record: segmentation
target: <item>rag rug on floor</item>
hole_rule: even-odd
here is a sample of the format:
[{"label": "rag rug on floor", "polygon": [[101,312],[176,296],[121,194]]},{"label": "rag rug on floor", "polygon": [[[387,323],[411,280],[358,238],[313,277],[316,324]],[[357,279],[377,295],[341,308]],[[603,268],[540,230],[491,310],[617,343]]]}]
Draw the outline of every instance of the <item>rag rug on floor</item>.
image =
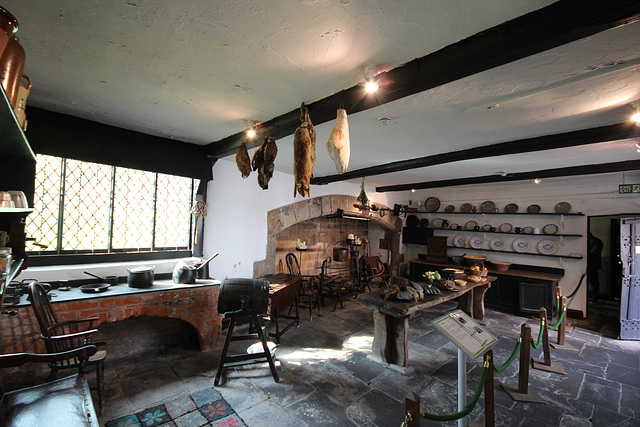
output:
[{"label": "rag rug on floor", "polygon": [[136,413],[106,423],[106,427],[200,427],[204,426],[223,427],[247,427],[243,421],[215,388],[209,388],[188,396],[178,397],[163,404],[157,405]]}]

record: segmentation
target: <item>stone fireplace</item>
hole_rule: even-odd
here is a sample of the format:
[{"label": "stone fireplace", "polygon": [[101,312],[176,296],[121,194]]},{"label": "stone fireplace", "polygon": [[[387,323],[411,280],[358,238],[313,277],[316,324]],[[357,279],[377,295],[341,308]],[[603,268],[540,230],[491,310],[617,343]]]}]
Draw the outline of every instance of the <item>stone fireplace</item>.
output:
[{"label": "stone fireplace", "polygon": [[[388,211],[366,214],[359,213],[353,205],[358,203],[355,196],[343,195],[329,195],[312,198],[277,208],[267,213],[267,254],[265,260],[254,263],[254,278],[282,271],[286,273],[287,269],[284,257],[289,252],[295,253],[301,264],[301,274],[319,274],[318,268],[326,257],[332,256],[333,247],[340,242],[345,242],[347,234],[352,233],[363,239],[368,239],[369,244],[357,248],[361,257],[365,252],[372,256],[378,255],[383,261],[388,263],[392,273],[397,274],[398,266],[402,259],[400,252],[400,236],[403,222]],[[368,220],[359,220],[343,218],[327,218],[327,215],[335,214],[338,209],[361,216],[366,216]],[[296,252],[297,239],[307,242],[308,251]],[[389,208],[375,202],[370,202],[383,209]]]}]

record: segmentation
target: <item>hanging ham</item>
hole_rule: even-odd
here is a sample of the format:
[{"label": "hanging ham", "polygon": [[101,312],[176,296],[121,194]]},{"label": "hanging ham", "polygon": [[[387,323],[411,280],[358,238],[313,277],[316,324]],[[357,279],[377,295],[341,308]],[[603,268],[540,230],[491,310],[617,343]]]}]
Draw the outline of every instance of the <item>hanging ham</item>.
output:
[{"label": "hanging ham", "polygon": [[338,109],[336,122],[330,134],[326,147],[331,158],[334,162],[338,173],[342,174],[347,171],[350,157],[350,144],[348,123],[346,109]]},{"label": "hanging ham", "polygon": [[246,146],[246,141],[242,141],[240,146],[236,155],[236,163],[238,168],[241,173],[243,178],[247,178],[250,174],[251,170],[251,163],[248,152]]},{"label": "hanging ham", "polygon": [[316,136],[315,129],[310,119],[308,108],[302,102],[301,109],[301,119],[302,123],[296,130],[294,134],[294,163],[293,167],[294,173],[294,198],[298,192],[302,197],[309,196],[310,190],[310,180],[313,174],[313,170],[316,156],[315,152]]}]

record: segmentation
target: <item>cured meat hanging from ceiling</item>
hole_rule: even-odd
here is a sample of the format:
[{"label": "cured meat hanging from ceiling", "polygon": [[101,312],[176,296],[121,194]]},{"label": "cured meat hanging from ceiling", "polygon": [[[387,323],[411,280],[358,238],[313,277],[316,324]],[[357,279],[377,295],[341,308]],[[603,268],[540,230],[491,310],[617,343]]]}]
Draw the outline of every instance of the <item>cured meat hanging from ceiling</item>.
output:
[{"label": "cured meat hanging from ceiling", "polygon": [[275,158],[276,158],[278,150],[274,139],[270,136],[268,131],[261,146],[254,152],[251,163],[253,170],[258,170],[258,178],[257,178],[259,186],[264,190],[268,190],[268,183],[273,175]]},{"label": "cured meat hanging from ceiling", "polygon": [[313,174],[313,169],[315,164],[316,152],[315,154],[316,136],[315,129],[310,119],[308,108],[302,102],[301,107],[301,121],[303,122],[296,130],[294,134],[294,162],[293,166],[294,176],[294,199],[297,191],[302,197],[309,196],[310,192],[310,180]]},{"label": "cured meat hanging from ceiling", "polygon": [[350,157],[350,147],[349,130],[346,109],[338,109],[336,122],[330,134],[326,147],[330,157],[334,162],[338,173],[342,174],[347,171]]},{"label": "cured meat hanging from ceiling", "polygon": [[238,149],[236,156],[236,163],[238,168],[241,173],[243,178],[247,178],[250,174],[252,169],[251,168],[251,163],[248,152],[246,146],[247,141],[243,140]]}]

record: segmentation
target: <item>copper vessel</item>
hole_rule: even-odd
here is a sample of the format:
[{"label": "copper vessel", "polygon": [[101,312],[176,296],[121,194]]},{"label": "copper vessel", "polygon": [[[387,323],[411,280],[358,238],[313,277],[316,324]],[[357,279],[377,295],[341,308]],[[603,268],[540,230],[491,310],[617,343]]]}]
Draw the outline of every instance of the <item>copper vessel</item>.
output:
[{"label": "copper vessel", "polygon": [[25,52],[15,34],[18,29],[18,22],[16,18],[5,9],[0,7],[0,27],[4,31],[0,31],[0,50],[2,53],[0,57],[0,78],[2,81],[2,85],[13,108],[15,108],[18,101],[18,93],[24,69],[25,61]]}]

